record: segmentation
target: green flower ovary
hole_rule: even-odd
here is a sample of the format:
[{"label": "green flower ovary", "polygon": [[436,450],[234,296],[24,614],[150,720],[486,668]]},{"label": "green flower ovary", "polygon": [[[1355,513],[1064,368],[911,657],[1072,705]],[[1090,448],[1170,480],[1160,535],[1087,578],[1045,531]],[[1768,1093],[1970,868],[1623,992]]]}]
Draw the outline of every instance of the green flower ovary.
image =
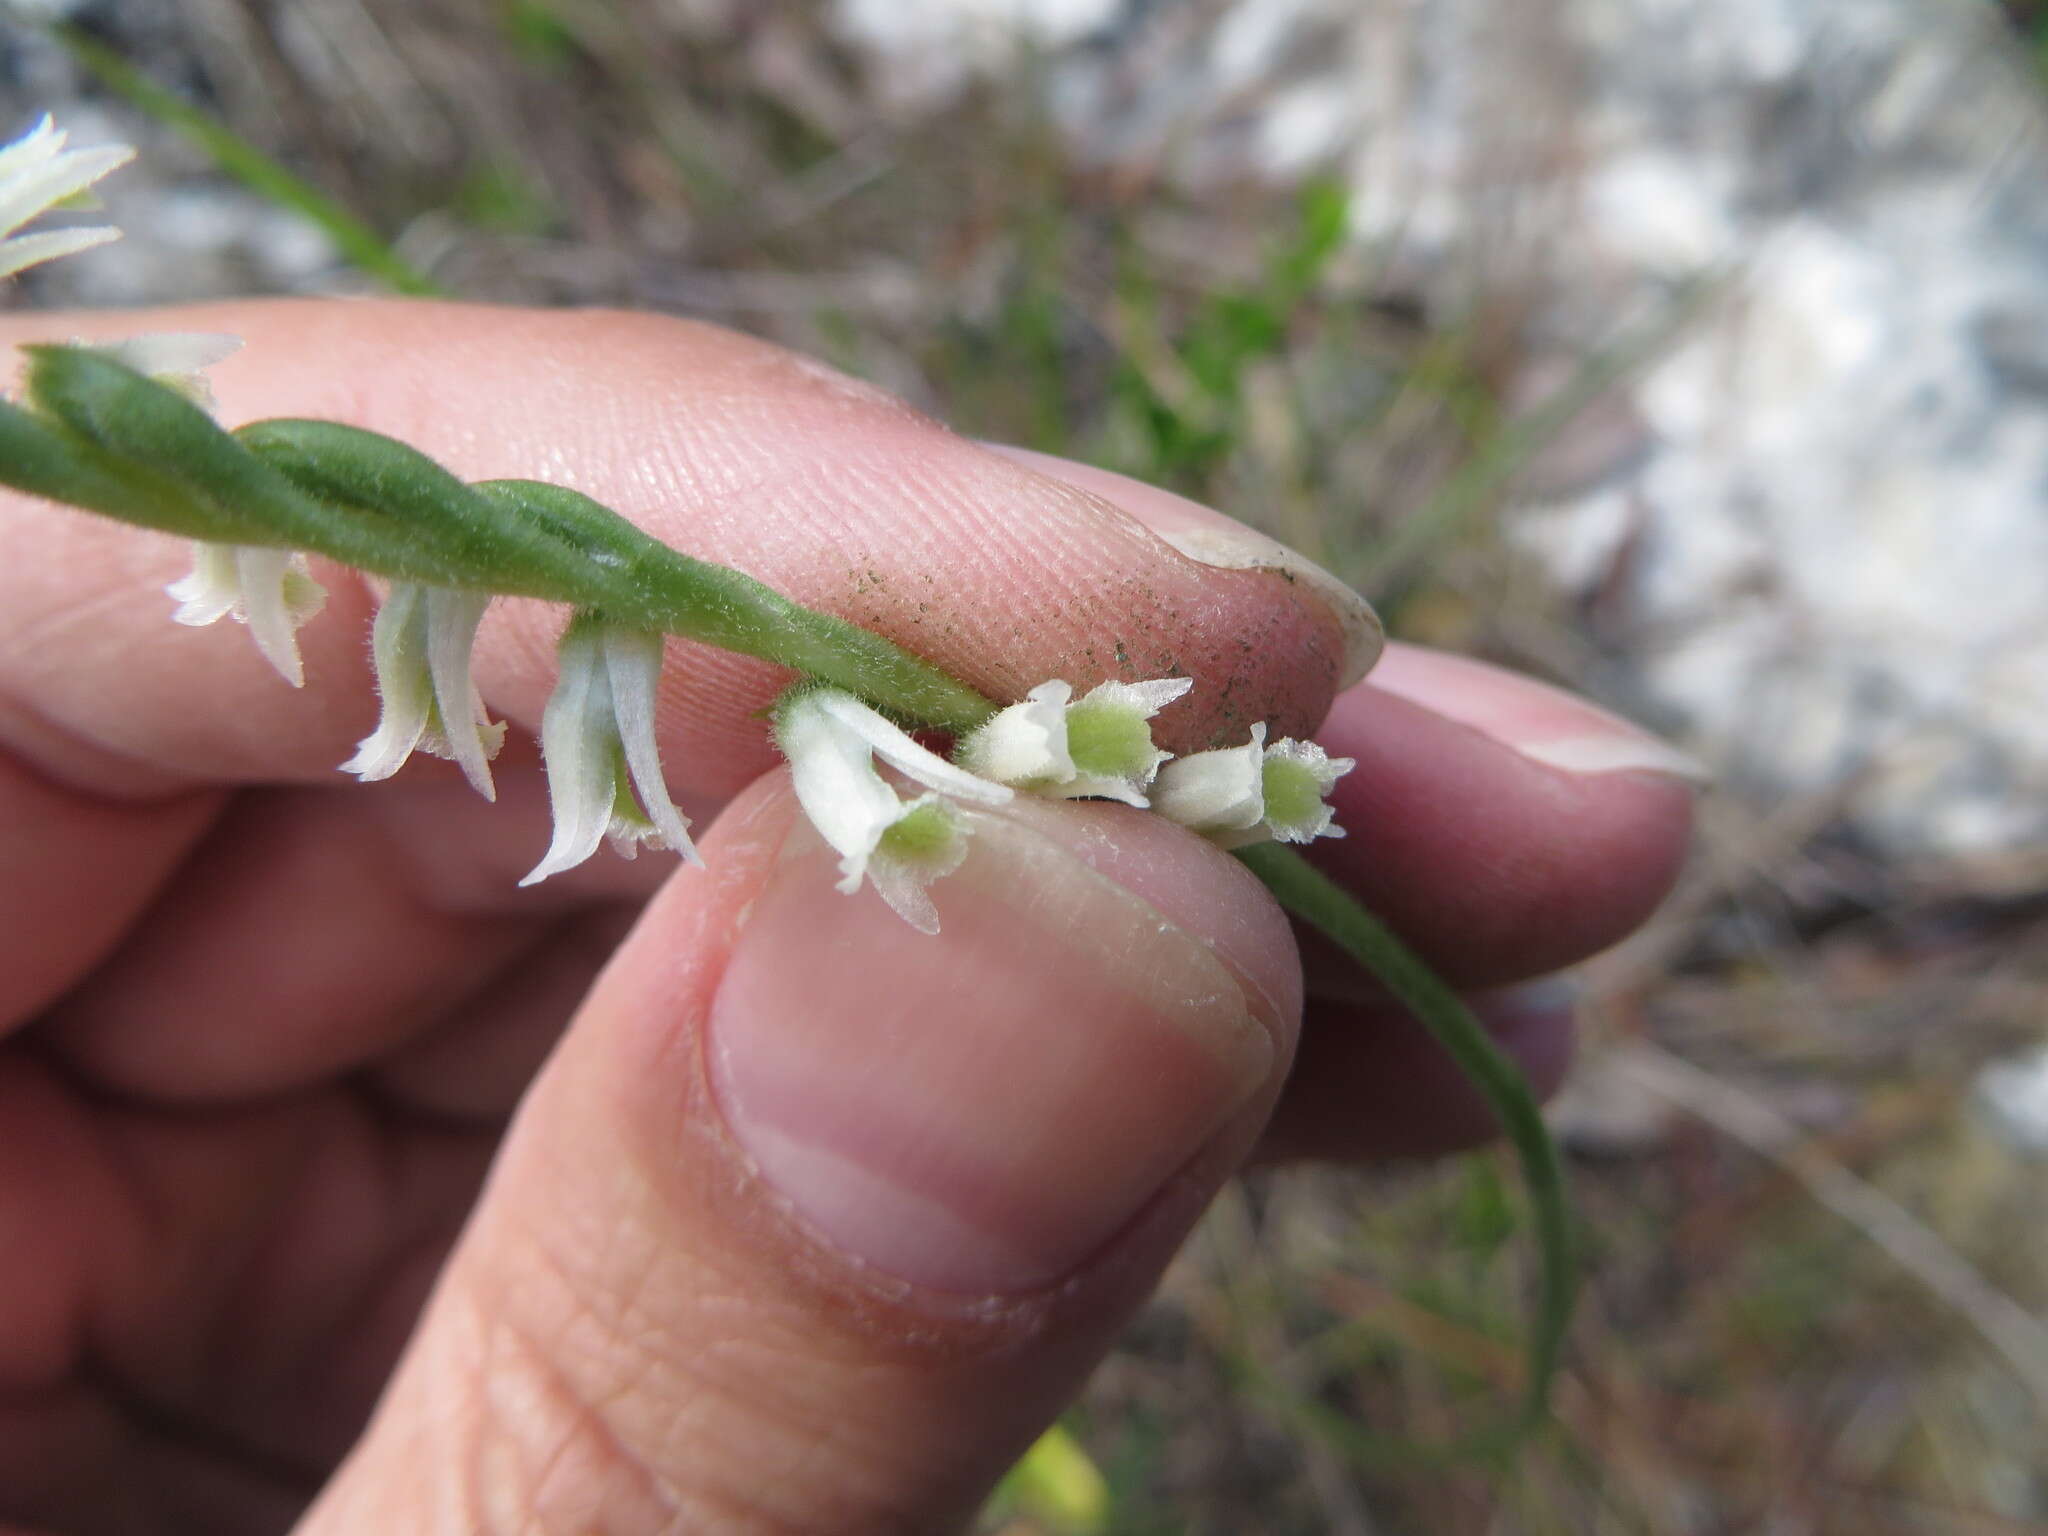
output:
[{"label": "green flower ovary", "polygon": [[877,850],[912,865],[926,865],[944,860],[953,850],[959,834],[952,812],[936,801],[915,807],[882,832]]},{"label": "green flower ovary", "polygon": [[1115,703],[1092,704],[1086,699],[1067,708],[1067,747],[1075,768],[1081,775],[1108,778],[1148,778],[1158,757],[1147,720],[1129,706]]}]

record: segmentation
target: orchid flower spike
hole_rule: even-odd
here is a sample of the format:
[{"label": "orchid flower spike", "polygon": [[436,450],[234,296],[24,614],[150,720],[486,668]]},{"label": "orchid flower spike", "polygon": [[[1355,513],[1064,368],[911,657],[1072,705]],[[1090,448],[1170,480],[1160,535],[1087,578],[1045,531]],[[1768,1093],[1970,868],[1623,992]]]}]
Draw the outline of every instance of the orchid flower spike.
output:
[{"label": "orchid flower spike", "polygon": [[480,796],[496,800],[489,763],[503,742],[505,724],[491,721],[470,672],[475,633],[492,594],[399,582],[393,584],[373,625],[372,650],[382,707],[378,728],[341,767],[367,781],[389,778],[419,749],[456,762]]},{"label": "orchid flower spike", "polygon": [[82,150],[65,150],[66,134],[46,114],[29,133],[0,149],[0,278],[13,275],[28,267],[118,239],[120,230],[105,226],[62,229],[18,236],[17,231],[49,210],[87,197],[90,186],[134,157],[135,149],[123,143]]},{"label": "orchid flower spike", "polygon": [[963,765],[978,776],[1057,798],[1106,797],[1144,809],[1148,803],[1147,793],[1162,764],[1173,755],[1155,746],[1148,721],[1194,686],[1191,678],[1169,678],[1136,683],[1104,682],[1076,701],[1069,684],[1056,679],[1036,686],[1023,701],[999,712],[965,739],[958,754]]},{"label": "orchid flower spike", "polygon": [[585,612],[574,617],[560,642],[558,683],[543,712],[541,739],[554,818],[553,840],[543,860],[519,882],[528,886],[587,861],[608,833],[618,855],[631,859],[640,843],[677,852],[689,863],[702,865],[688,833],[689,822],[676,808],[666,791],[655,735],[655,705],[663,654],[663,635],[612,624]]},{"label": "orchid flower spike", "polygon": [[1332,758],[1316,743],[1285,739],[1268,746],[1265,725],[1253,726],[1250,740],[1243,746],[1196,753],[1174,760],[1163,769],[1153,796],[1153,808],[1228,849],[1273,840],[1303,844],[1319,837],[1343,837],[1326,798],[1336,781],[1356,765],[1352,758]]},{"label": "orchid flower spike", "polygon": [[[1013,790],[974,775],[926,749],[886,717],[843,690],[804,687],[785,696],[773,714],[776,742],[791,764],[793,786],[804,811],[825,841],[841,855],[839,891],[852,895],[866,878],[899,916],[923,933],[937,933],[940,919],[926,887],[958,868],[966,855],[970,823],[941,796],[983,806],[1000,806],[1013,798]],[[906,802],[877,769],[876,758],[930,791]]]}]

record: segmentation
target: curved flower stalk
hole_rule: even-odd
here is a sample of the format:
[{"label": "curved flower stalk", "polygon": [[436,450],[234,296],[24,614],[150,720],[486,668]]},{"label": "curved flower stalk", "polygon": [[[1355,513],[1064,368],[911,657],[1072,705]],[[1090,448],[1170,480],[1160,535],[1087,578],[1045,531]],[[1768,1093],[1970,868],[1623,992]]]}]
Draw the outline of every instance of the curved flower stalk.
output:
[{"label": "curved flower stalk", "polygon": [[108,225],[54,230],[22,235],[16,232],[49,210],[65,205],[84,206],[90,186],[134,157],[135,148],[121,143],[83,150],[65,149],[67,134],[46,114],[27,134],[0,149],[0,278],[14,275],[28,267],[116,240],[121,231]]},{"label": "curved flower stalk", "polygon": [[1153,808],[1229,850],[1270,841],[1305,843],[1320,837],[1343,838],[1326,798],[1337,780],[1356,766],[1352,758],[1331,758],[1318,744],[1287,738],[1267,746],[1264,723],[1253,726],[1250,740],[1243,746],[1202,752],[1175,759],[1163,768],[1153,795]]},{"label": "curved flower stalk", "polygon": [[[970,824],[942,796],[992,808],[1009,802],[1015,792],[954,765],[925,748],[884,715],[839,689],[801,688],[785,696],[773,714],[776,742],[791,765],[793,786],[804,811],[825,841],[841,855],[839,890],[851,895],[866,878],[899,916],[923,933],[939,932],[939,917],[926,887],[958,868],[966,855]],[[924,787],[928,792],[905,801],[877,769],[877,758]]]},{"label": "curved flower stalk", "polygon": [[505,724],[491,721],[470,672],[475,633],[492,594],[395,582],[374,620],[372,646],[382,711],[377,729],[341,767],[367,781],[391,777],[417,749],[455,761],[478,794],[494,802],[496,793],[489,766],[503,742]]},{"label": "curved flower stalk", "polygon": [[543,860],[519,882],[526,887],[587,861],[608,835],[620,857],[633,858],[639,844],[675,851],[691,864],[702,864],[688,833],[689,821],[677,810],[666,790],[655,737],[655,702],[663,653],[663,636],[612,624],[586,612],[573,618],[560,643],[558,683],[543,712],[541,740],[554,819],[554,837]]},{"label": "curved flower stalk", "polygon": [[1104,682],[1076,701],[1070,684],[1054,679],[1031,689],[1024,701],[1002,710],[963,741],[958,755],[962,765],[983,778],[1056,798],[1113,798],[1142,809],[1148,806],[1148,790],[1170,754],[1154,745],[1149,722],[1158,712],[1193,688],[1192,678],[1168,678],[1135,683]]}]

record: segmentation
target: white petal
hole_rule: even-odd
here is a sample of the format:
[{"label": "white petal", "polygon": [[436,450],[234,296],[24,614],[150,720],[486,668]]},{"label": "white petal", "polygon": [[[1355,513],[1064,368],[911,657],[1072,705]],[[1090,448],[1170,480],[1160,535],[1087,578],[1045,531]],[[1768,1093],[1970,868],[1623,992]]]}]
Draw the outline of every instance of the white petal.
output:
[{"label": "white petal", "polygon": [[1005,708],[967,737],[958,753],[962,766],[984,779],[1010,785],[1062,784],[1072,779],[1076,771],[1067,747],[1066,710],[1073,694],[1070,684],[1055,679],[1032,688],[1023,701]]},{"label": "white petal", "polygon": [[877,860],[868,865],[867,874],[876,891],[897,915],[914,929],[927,935],[936,935],[940,930],[939,914],[925,882],[907,868],[884,860]]},{"label": "white petal", "polygon": [[665,645],[661,634],[607,626],[604,635],[604,649],[618,732],[634,790],[656,836],[646,839],[679,853],[688,863],[702,864],[688,833],[688,823],[669,798],[660,764],[655,732],[655,705]]},{"label": "white petal", "polygon": [[247,624],[259,650],[286,681],[295,687],[303,687],[303,668],[296,639],[296,629],[322,608],[326,593],[307,575],[304,557],[290,550],[244,545],[235,551],[241,597],[236,614]]},{"label": "white petal", "polygon": [[413,754],[426,730],[433,700],[426,655],[428,593],[416,583],[394,583],[376,616],[372,634],[373,661],[381,703],[377,729],[359,743],[357,753],[340,767],[366,781],[382,780],[395,774]]},{"label": "white petal", "polygon": [[900,797],[875,769],[869,743],[826,706],[831,690],[815,690],[796,695],[778,710],[775,723],[777,744],[791,765],[792,784],[804,812],[826,842],[841,855],[839,891],[856,891],[884,831],[905,813]]},{"label": "white petal", "polygon": [[1153,808],[1176,822],[1205,833],[1248,830],[1258,825],[1264,816],[1263,776],[1265,725],[1261,723],[1252,727],[1251,739],[1243,746],[1195,753],[1175,759],[1162,768],[1150,794]]},{"label": "white petal", "polygon": [[596,852],[610,825],[617,788],[616,758],[619,743],[598,625],[573,620],[561,643],[559,680],[543,712],[542,744],[554,821],[553,841],[542,861],[520,881],[524,887],[583,863]]},{"label": "white petal", "polygon": [[206,626],[235,611],[241,603],[241,588],[235,546],[195,541],[192,546],[194,565],[192,572],[167,586],[164,591],[181,605],[172,614],[174,622],[193,627]]},{"label": "white petal", "polygon": [[87,226],[65,229],[41,231],[0,241],[0,278],[11,276],[32,266],[90,249],[119,239],[122,231],[108,226]]},{"label": "white petal", "polygon": [[435,587],[427,592],[425,611],[425,656],[439,728],[424,744],[429,750],[456,761],[473,788],[486,800],[495,801],[495,788],[489,765],[503,741],[505,725],[491,722],[472,677],[471,662],[476,632],[492,593]]},{"label": "white petal", "polygon": [[0,234],[10,234],[45,211],[71,197],[135,157],[132,146],[117,144],[90,149],[70,151],[20,164],[18,170],[0,179]]},{"label": "white petal", "polygon": [[55,128],[52,116],[46,112],[36,125],[20,138],[0,148],[0,186],[25,173],[28,168],[54,158],[61,150],[66,138],[65,132]]},{"label": "white petal", "polygon": [[976,776],[926,749],[886,717],[849,694],[835,689],[821,689],[807,696],[816,707],[856,737],[886,763],[928,788],[970,803],[991,806],[1007,804],[1015,793],[1009,788]]},{"label": "white petal", "polygon": [[1085,695],[1080,702],[1091,704],[1112,704],[1133,709],[1141,718],[1149,719],[1191,690],[1194,684],[1193,678],[1170,678],[1128,683],[1110,681],[1102,683]]},{"label": "white petal", "polygon": [[[937,796],[929,793],[907,803],[868,864],[867,875],[877,891],[898,916],[922,933],[935,934],[939,931],[939,916],[927,887],[957,870],[967,857],[971,824],[968,817],[953,810]],[[914,856],[905,856],[895,834],[900,834],[913,816],[919,815],[938,817],[944,835],[937,847],[921,847]]]},{"label": "white petal", "polygon": [[212,410],[214,401],[204,371],[234,354],[244,345],[239,337],[224,333],[188,332],[155,332],[138,334],[113,343],[94,345],[93,349],[150,378],[178,390],[204,409]]},{"label": "white petal", "polygon": [[1101,798],[1117,800],[1139,809],[1147,809],[1150,803],[1147,792],[1126,777],[1078,774],[1072,778],[1043,792],[1055,799]]}]

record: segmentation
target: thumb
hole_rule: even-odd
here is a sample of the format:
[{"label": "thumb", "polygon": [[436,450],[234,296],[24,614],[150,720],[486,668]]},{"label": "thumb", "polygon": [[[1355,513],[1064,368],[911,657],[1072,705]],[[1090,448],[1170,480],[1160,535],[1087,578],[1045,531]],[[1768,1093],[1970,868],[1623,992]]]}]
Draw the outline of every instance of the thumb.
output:
[{"label": "thumb", "polygon": [[965,865],[934,888],[944,929],[935,939],[910,930],[869,889],[847,898],[833,890],[835,865],[776,773],[734,802],[705,843],[709,870],[672,879],[607,969],[516,1119],[484,1197],[363,1440],[307,1519],[304,1531],[699,1530],[845,1533],[944,1530],[968,1519],[992,1483],[1074,1392],[1266,1118],[1292,1049],[1300,998],[1286,921],[1235,861],[1160,819],[1109,806],[1035,803],[978,821]]}]

